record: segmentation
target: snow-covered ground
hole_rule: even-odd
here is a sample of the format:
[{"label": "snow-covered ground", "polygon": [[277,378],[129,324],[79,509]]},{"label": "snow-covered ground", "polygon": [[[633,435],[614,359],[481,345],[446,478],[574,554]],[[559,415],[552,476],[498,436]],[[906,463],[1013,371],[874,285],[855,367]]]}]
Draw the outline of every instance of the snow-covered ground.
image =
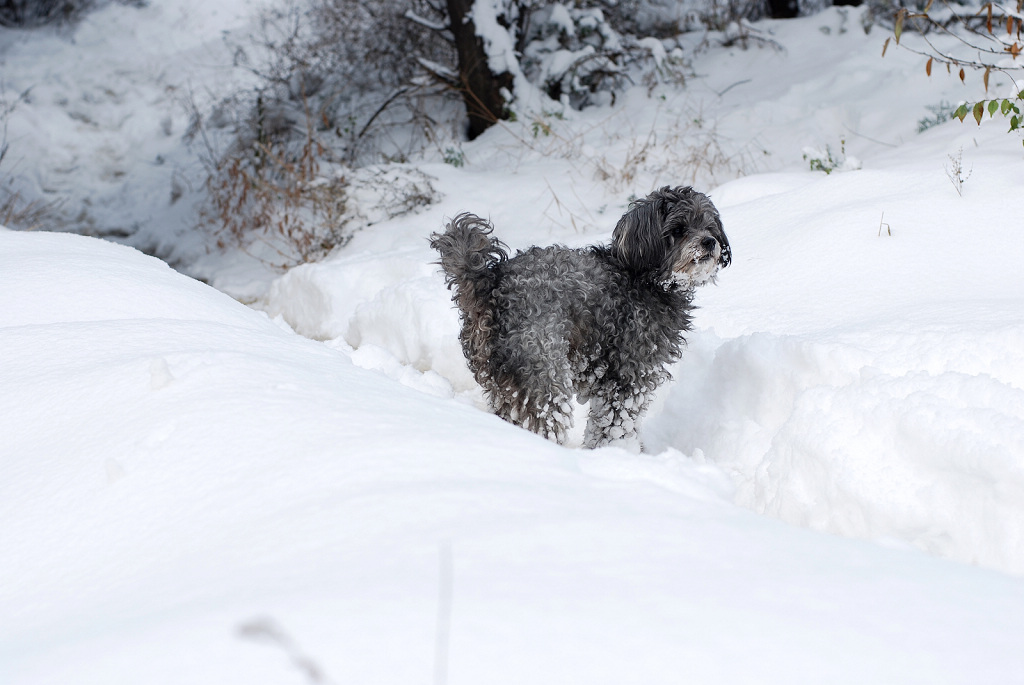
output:
[{"label": "snow-covered ground", "polygon": [[[127,247],[66,234],[0,232],[0,617],[0,682],[35,683],[338,683],[711,683],[816,682],[1024,683],[1024,260],[1018,221],[1024,154],[1000,123],[946,123],[917,134],[923,104],[981,98],[980,84],[938,74],[927,80],[920,58],[892,49],[881,59],[882,29],[865,34],[860,10],[832,9],[807,19],[757,24],[764,41],[745,50],[683,37],[695,74],[682,89],[628,92],[609,108],[522,117],[462,146],[466,166],[418,161],[443,200],[421,212],[370,225],[332,258],[276,277],[246,261],[209,257],[192,265],[224,292],[255,303],[256,311]],[[633,193],[694,181],[717,202],[734,250],[734,264],[704,290],[686,354],[647,417],[644,454],[559,447],[486,414],[457,346],[457,320],[425,236],[462,209],[490,216],[512,247],[557,241],[577,246],[605,240]],[[108,33],[95,13],[73,34],[0,35],[6,92],[33,91],[8,117],[15,181],[93,200],[93,216],[104,226],[133,225],[143,248],[183,233],[196,192],[170,205],[170,187],[192,165],[171,89],[229,79],[220,31],[245,26],[251,7],[182,1],[116,12],[121,30]],[[840,163],[834,173],[811,172],[806,156],[828,160]],[[951,156],[964,162],[962,193],[950,182]],[[121,173],[104,176],[106,147]],[[121,103],[96,100],[108,87]]]},{"label": "snow-covered ground", "polygon": [[11,110],[3,123],[10,148],[0,178],[27,199],[54,204],[53,216],[65,227],[83,233],[131,241],[136,247],[178,260],[194,258],[202,246],[190,230],[203,180],[203,168],[198,157],[203,141],[189,147],[182,142],[192,122],[192,106],[205,107],[247,80],[246,72],[233,68],[229,42],[251,30],[257,0],[204,1],[182,0],[171,2],[149,2],[143,8],[108,2],[73,27],[15,31],[0,28],[0,111]]}]

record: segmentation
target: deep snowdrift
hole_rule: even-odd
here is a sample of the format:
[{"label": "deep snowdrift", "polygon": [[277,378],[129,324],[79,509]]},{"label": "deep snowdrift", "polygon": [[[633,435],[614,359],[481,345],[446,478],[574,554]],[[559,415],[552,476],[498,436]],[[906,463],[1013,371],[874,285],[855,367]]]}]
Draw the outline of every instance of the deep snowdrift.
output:
[{"label": "deep snowdrift", "polygon": [[[729,504],[726,478],[672,449],[651,456],[609,448],[592,452],[563,449],[459,402],[424,394],[353,365],[346,353],[307,339],[130,249],[78,236],[0,232],[0,326],[4,474],[0,487],[0,615],[0,667],[13,683],[301,683],[294,659],[311,661],[335,682],[424,683],[434,669],[439,587],[451,587],[449,677],[452,683],[901,682],[1012,682],[1019,677],[1024,585],[1021,580],[899,549],[823,535],[758,516]],[[440,580],[439,557],[452,559],[451,586]]]}]

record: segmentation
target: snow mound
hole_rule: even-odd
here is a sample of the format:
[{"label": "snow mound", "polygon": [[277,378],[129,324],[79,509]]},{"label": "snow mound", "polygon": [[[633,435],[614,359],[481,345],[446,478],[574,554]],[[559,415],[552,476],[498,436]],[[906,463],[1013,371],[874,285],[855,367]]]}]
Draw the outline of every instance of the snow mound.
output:
[{"label": "snow mound", "polygon": [[[688,454],[697,448],[735,477],[738,503],[793,523],[856,537],[899,540],[945,557],[1024,574],[1024,385],[992,374],[1013,350],[1024,349],[1024,325],[1017,324],[958,338],[952,333],[912,337],[881,329],[821,343],[790,335],[752,334],[722,342],[711,335],[697,336],[676,372],[681,381],[672,387],[662,413],[652,421],[653,446],[670,445]],[[991,355],[971,355],[974,350],[990,351]]]},{"label": "snow mound", "polygon": [[[1018,675],[1024,593],[1020,580],[923,555],[819,534],[755,515],[726,502],[733,486],[712,459],[668,449],[659,454],[566,450],[443,395],[452,392],[373,346],[316,343],[133,250],[76,236],[0,231],[0,293],[10,318],[0,323],[0,424],[3,476],[0,480],[0,616],[0,669],[14,685],[53,683],[283,683],[297,679],[296,663],[338,682],[408,683],[429,678],[439,644],[446,652],[454,683],[676,683],[682,671],[689,682],[1013,682]],[[860,362],[858,354],[839,355],[839,365],[817,347],[770,337],[718,341],[708,335],[695,338],[691,365],[715,349],[729,364],[699,363],[712,375],[767,357],[786,360],[805,383],[816,375],[838,383]],[[762,369],[746,390],[786,386]],[[984,380],[958,388],[964,401],[993,390]],[[754,394],[749,414],[763,419],[771,398]]]}]

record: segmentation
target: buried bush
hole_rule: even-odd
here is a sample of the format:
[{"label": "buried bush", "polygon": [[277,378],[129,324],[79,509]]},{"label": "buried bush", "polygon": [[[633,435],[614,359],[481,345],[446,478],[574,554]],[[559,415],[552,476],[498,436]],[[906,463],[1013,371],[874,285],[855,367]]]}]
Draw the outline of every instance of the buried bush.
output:
[{"label": "buried bush", "polygon": [[334,250],[345,245],[360,228],[418,210],[441,199],[428,175],[414,168],[403,165],[369,166],[353,169],[331,160],[327,148],[310,132],[301,146],[259,139],[242,148],[234,147],[218,159],[208,158],[207,203],[201,213],[202,224],[213,231],[220,248],[236,247],[274,267],[284,269],[303,263],[321,260]]},{"label": "buried bush", "polygon": [[310,137],[297,158],[292,158],[282,146],[262,142],[249,154],[229,154],[215,165],[207,179],[209,203],[203,218],[214,227],[220,248],[232,244],[251,250],[253,241],[261,243],[266,249],[254,251],[262,258],[282,268],[323,258],[333,249],[346,243],[351,236],[343,221],[346,205],[346,189],[344,176],[321,177],[319,157],[323,148]]}]

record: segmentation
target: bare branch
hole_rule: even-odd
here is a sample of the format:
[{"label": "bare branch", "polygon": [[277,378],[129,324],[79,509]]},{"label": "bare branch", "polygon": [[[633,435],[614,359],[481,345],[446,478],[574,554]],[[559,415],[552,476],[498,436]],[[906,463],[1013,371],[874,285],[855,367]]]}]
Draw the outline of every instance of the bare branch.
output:
[{"label": "bare branch", "polygon": [[416,14],[413,10],[409,9],[404,13],[403,17],[423,27],[436,32],[445,33],[450,36],[448,24],[427,19]]},{"label": "bare branch", "polygon": [[445,66],[423,58],[417,58],[417,63],[435,79],[440,82],[453,88],[461,88],[461,82],[457,72]]}]

